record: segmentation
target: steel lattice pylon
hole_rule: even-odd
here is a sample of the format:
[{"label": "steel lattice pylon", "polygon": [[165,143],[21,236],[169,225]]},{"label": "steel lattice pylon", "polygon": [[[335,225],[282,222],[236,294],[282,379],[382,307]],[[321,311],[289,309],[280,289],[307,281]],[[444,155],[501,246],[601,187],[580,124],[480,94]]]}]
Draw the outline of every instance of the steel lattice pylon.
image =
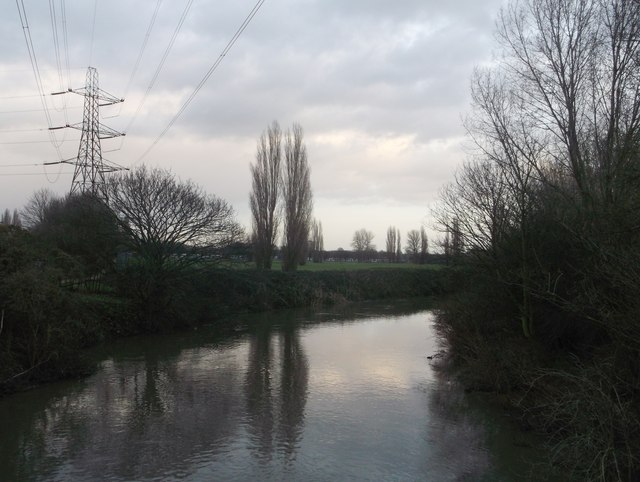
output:
[{"label": "steel lattice pylon", "polygon": [[112,172],[125,169],[103,159],[101,148],[101,140],[125,135],[103,125],[99,121],[99,107],[121,102],[125,99],[119,99],[104,91],[99,88],[98,73],[95,68],[89,67],[87,72],[85,87],[80,89],[70,91],[84,96],[84,110],[82,123],[66,126],[81,130],[81,138],[71,186],[71,194],[82,194],[87,192],[104,198],[105,173]]}]

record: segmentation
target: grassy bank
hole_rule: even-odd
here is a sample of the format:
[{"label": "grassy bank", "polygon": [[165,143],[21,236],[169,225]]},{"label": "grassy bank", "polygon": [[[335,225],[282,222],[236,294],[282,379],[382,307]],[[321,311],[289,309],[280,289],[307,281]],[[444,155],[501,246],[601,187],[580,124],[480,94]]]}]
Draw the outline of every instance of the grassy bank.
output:
[{"label": "grassy bank", "polygon": [[[442,264],[426,264],[404,263],[376,262],[334,261],[327,261],[320,263],[309,262],[298,267],[298,271],[304,272],[313,271],[352,271],[391,270],[439,270],[446,266]],[[272,264],[272,271],[282,271],[282,262],[275,260]]]},{"label": "grassy bank", "polygon": [[[63,288],[49,275],[45,284],[37,271],[31,273],[29,279],[17,279],[11,295],[17,298],[4,310],[4,329],[0,336],[0,393],[24,388],[36,383],[86,374],[92,369],[81,358],[82,349],[120,336],[181,329],[203,323],[218,323],[221,331],[234,329],[222,321],[228,314],[308,306],[315,307],[352,301],[432,296],[443,293],[446,283],[446,270],[404,269],[281,272],[228,269],[198,269],[166,282],[167,289],[155,292],[159,297],[144,300],[137,296],[138,291],[131,287],[140,281],[122,274],[103,287],[104,294],[95,294]],[[41,286],[39,291],[30,290],[31,286]],[[24,292],[17,291],[20,286]]]},{"label": "grassy bank", "polygon": [[229,270],[212,271],[201,278],[198,288],[198,297],[215,310],[207,316],[213,317],[222,312],[232,312],[240,310],[257,311],[306,306],[318,306],[343,302],[377,299],[418,297],[438,295],[444,292],[446,285],[446,272],[421,269],[387,269],[368,269],[329,271],[301,271],[293,273],[287,273],[279,271]]}]

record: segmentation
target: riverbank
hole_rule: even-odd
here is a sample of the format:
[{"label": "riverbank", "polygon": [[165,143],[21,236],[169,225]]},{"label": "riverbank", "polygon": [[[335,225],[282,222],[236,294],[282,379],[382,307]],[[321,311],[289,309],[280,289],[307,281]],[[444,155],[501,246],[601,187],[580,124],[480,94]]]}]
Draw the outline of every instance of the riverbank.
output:
[{"label": "riverbank", "polygon": [[59,379],[86,375],[93,368],[82,358],[82,349],[109,340],[130,335],[186,329],[204,323],[215,324],[221,332],[232,331],[235,327],[228,324],[228,316],[235,313],[259,312],[285,308],[314,307],[366,300],[439,296],[447,290],[447,271],[403,268],[348,271],[308,271],[294,272],[221,269],[198,270],[173,282],[171,291],[161,300],[139,300],[128,288],[127,280],[120,278],[102,288],[101,294],[57,289],[49,294],[50,300],[44,298],[37,317],[27,309],[24,314],[7,311],[6,318],[21,317],[27,321],[21,331],[15,330],[0,337],[0,356],[3,362],[0,371],[0,394],[24,389],[37,384]]},{"label": "riverbank", "polygon": [[[442,300],[436,323],[437,331],[446,341],[452,369],[467,391],[487,393],[508,412],[524,431],[536,431],[545,437],[550,455],[549,464],[573,475],[576,480],[622,481],[640,480],[640,470],[637,455],[640,449],[638,398],[638,385],[631,384],[637,375],[637,352],[600,333],[600,337],[588,336],[598,328],[586,323],[577,324],[570,316],[536,305],[540,330],[532,337],[523,336],[518,310],[502,284],[464,269],[451,273],[456,280],[456,291]],[[558,334],[560,327],[566,328],[561,340]]]}]

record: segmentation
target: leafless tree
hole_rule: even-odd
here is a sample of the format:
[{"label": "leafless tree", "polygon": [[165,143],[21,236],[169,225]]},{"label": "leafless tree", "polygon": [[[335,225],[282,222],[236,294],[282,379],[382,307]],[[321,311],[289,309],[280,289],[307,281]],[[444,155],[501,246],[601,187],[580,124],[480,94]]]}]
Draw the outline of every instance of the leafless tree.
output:
[{"label": "leafless tree", "polygon": [[424,227],[421,227],[420,234],[420,240],[419,263],[421,264],[425,264],[428,253],[428,240],[426,232]]},{"label": "leafless tree", "polygon": [[241,237],[243,233],[241,226],[236,222],[233,208],[225,201],[215,196],[207,194],[190,181],[181,181],[169,172],[161,169],[149,169],[143,166],[138,169],[111,177],[106,185],[109,206],[118,219],[119,226],[126,236],[125,241],[133,252],[139,256],[140,260],[159,271],[180,269],[206,257],[216,256],[222,248]]},{"label": "leafless tree", "polygon": [[319,220],[314,220],[311,230],[310,247],[311,255],[314,262],[323,262],[323,253],[324,249],[323,238],[322,224]]},{"label": "leafless tree", "polygon": [[271,269],[273,250],[276,242],[280,220],[278,205],[282,180],[281,173],[282,145],[282,133],[279,125],[275,120],[262,134],[258,142],[255,164],[250,165],[252,180],[252,191],[250,195],[250,205],[252,216],[255,261],[258,269]]},{"label": "leafless tree", "polygon": [[4,212],[1,219],[0,220],[0,224],[9,225],[11,225],[11,214],[9,209],[7,207]]},{"label": "leafless tree", "polygon": [[397,246],[401,246],[400,231],[395,226],[391,226],[387,229],[386,244],[386,251],[389,262],[400,262],[401,248],[399,251]]},{"label": "leafless tree", "polygon": [[[546,139],[544,157],[571,173],[582,203],[588,206],[596,196],[610,204],[619,195],[633,189],[629,173],[635,161],[640,119],[638,104],[640,89],[637,73],[640,66],[640,3],[632,1],[569,0],[524,0],[512,4],[501,12],[498,22],[498,34],[505,52],[504,71],[519,98],[519,104],[539,137]],[[593,173],[598,173],[596,182]]]},{"label": "leafless tree", "polygon": [[14,226],[21,227],[22,225],[21,217],[20,216],[19,211],[16,209],[15,208],[12,217],[11,224]]},{"label": "leafless tree", "polygon": [[[470,128],[486,162],[491,162],[499,169],[504,188],[503,194],[507,196],[510,207],[510,215],[509,224],[519,232],[519,250],[520,268],[517,273],[508,273],[507,278],[515,274],[517,279],[509,281],[522,285],[520,308],[523,331],[529,337],[532,331],[530,291],[531,293],[531,277],[529,267],[530,245],[530,218],[536,191],[544,169],[541,161],[548,146],[546,138],[536,134],[536,121],[520,108],[521,102],[521,94],[508,85],[503,77],[488,71],[477,71],[472,82],[472,93],[473,105],[477,115],[475,124]],[[584,202],[586,191],[582,190]]]},{"label": "leafless tree", "polygon": [[[496,310],[483,320],[492,322],[510,312],[501,322],[507,326],[517,320],[523,335],[555,355],[557,347],[569,345],[572,353],[582,352],[576,367],[530,372],[514,370],[521,382],[534,384],[552,373],[562,393],[550,391],[548,398],[535,396],[536,409],[548,427],[557,427],[559,459],[568,460],[583,480],[630,480],[638,471],[638,437],[627,420],[639,420],[634,396],[640,383],[637,370],[627,370],[619,355],[632,358],[640,349],[640,330],[637,317],[640,211],[638,188],[640,160],[640,5],[637,0],[512,0],[498,16],[498,36],[502,49],[491,69],[478,70],[472,80],[473,112],[466,125],[478,150],[456,175],[455,181],[444,189],[438,218],[442,221],[445,238],[445,252],[454,260],[462,252],[470,273],[488,281],[480,287],[467,286],[468,293],[495,293]],[[583,430],[595,413],[605,413],[616,406],[615,422],[605,424],[606,434]],[[471,313],[470,319],[481,317],[476,311],[485,301],[461,301],[459,313]],[[593,402],[592,391],[580,389],[598,378],[599,402]],[[495,326],[482,335],[490,344],[495,338]],[[459,331],[469,331],[466,322]]]},{"label": "leafless tree", "polygon": [[359,260],[363,260],[367,255],[367,253],[375,250],[375,246],[372,242],[374,235],[371,231],[366,230],[364,227],[354,233],[353,239],[351,245],[358,256]]},{"label": "leafless tree", "polygon": [[411,261],[415,263],[419,262],[420,244],[421,240],[419,231],[414,229],[415,230],[410,230],[407,234],[407,241],[405,251]]},{"label": "leafless tree", "polygon": [[284,165],[282,193],[283,200],[284,226],[283,271],[295,271],[297,267],[305,258],[311,223],[313,203],[310,179],[310,169],[308,164],[306,147],[304,143],[302,126],[296,124],[285,134],[284,153],[285,161]]},{"label": "leafless tree", "polygon": [[460,228],[458,219],[454,219],[449,233],[449,237],[451,241],[451,254],[454,261],[458,260],[464,252],[465,247],[464,242],[464,235]]},{"label": "leafless tree", "polygon": [[34,192],[21,212],[23,223],[27,228],[33,228],[43,221],[46,210],[50,204],[56,197],[50,189],[43,188]]},{"label": "leafless tree", "polygon": [[455,180],[443,188],[440,195],[441,200],[434,213],[446,237],[455,230],[454,224],[457,224],[457,229],[463,232],[469,249],[473,254],[484,253],[489,253],[491,257],[495,258],[498,243],[502,240],[512,220],[512,208],[511,195],[504,179],[505,175],[499,165],[493,163],[481,161],[466,162],[455,176]]}]

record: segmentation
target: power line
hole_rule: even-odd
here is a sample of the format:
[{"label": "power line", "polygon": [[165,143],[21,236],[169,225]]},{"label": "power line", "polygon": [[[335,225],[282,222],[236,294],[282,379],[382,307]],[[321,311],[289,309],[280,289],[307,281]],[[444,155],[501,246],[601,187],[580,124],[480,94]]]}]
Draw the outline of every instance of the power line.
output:
[{"label": "power line", "polygon": [[[42,108],[38,108],[40,109],[30,109],[14,110],[0,111],[0,114],[6,114],[23,113],[38,112],[42,112]],[[78,106],[74,106],[76,107],[67,107],[67,109],[79,109],[82,107]],[[40,129],[43,130],[47,130],[45,129]]]},{"label": "power line", "polygon": [[137,108],[136,112],[125,129],[125,132],[128,132],[135,121],[142,108],[142,107],[155,83],[172,48],[194,0],[188,0],[177,25],[158,65],[147,88],[143,97]]},{"label": "power line", "polygon": [[[58,24],[55,4],[55,0],[49,0],[49,10],[52,30],[54,50],[56,62],[60,91],[64,89],[64,85],[63,74],[60,51],[60,45],[58,33]],[[62,110],[64,115],[65,123],[68,124],[67,100],[63,97],[62,102],[62,108],[60,109],[56,108],[54,103],[54,108],[59,111]]]},{"label": "power line", "polygon": [[[127,83],[123,94],[123,98],[127,98],[130,87],[139,67],[143,54],[146,49],[147,44],[150,37],[151,32],[155,23],[159,9],[162,3],[162,0],[157,0],[156,6],[146,32],[142,45]],[[122,108],[122,104],[120,104],[117,114],[110,116],[106,116],[105,118],[115,117],[120,114]]]},{"label": "power line", "polygon": [[67,33],[66,12],[66,0],[61,0],[61,12],[63,32],[63,38],[65,53],[65,62],[67,77],[67,85],[70,85],[70,71],[69,60],[68,37]]},{"label": "power line", "polygon": [[[44,90],[42,85],[42,81],[36,57],[30,30],[28,23],[27,15],[23,0],[16,0],[16,3],[25,40],[37,87],[40,95],[39,95],[47,122],[48,127],[52,127],[51,119],[46,101]],[[59,159],[62,159],[62,155],[60,151],[60,145],[57,141],[53,132],[49,132],[50,142],[54,147],[58,155]]]},{"label": "power line", "polygon": [[246,17],[231,39],[224,48],[219,56],[193,91],[162,132],[142,155],[137,159],[136,163],[141,161],[155,146],[170,129],[176,121],[192,101],[213,73],[217,68],[247,27],[262,5],[265,0],[259,0]]},{"label": "power line", "polygon": [[[0,176],[4,177],[21,176],[37,176],[44,175],[49,183],[52,184],[56,183],[59,179],[61,175],[73,174],[70,172],[62,172],[62,164],[68,164],[74,161],[74,157],[69,159],[64,159],[60,161],[55,161],[39,163],[10,164],[0,165],[0,168],[31,167],[42,167],[43,171],[40,173],[26,172],[4,173],[0,172]],[[58,171],[53,179],[51,178],[46,166],[50,165],[59,165]]]},{"label": "power line", "polygon": [[97,7],[98,0],[95,0],[94,2],[93,17],[91,34],[90,47],[89,65],[93,64],[92,63],[92,59],[94,42],[94,37],[95,27],[96,21]]},{"label": "power line", "polygon": [[52,30],[54,50],[56,61],[57,71],[59,79],[59,86],[61,90],[64,88],[62,74],[62,69],[60,57],[60,49],[58,35],[57,23],[57,19],[54,0],[49,0],[49,10]]},{"label": "power line", "polygon": [[[7,145],[26,144],[30,144],[47,143],[51,141],[10,141],[8,142],[0,142],[0,145]],[[69,141],[78,141],[81,139],[69,139]]]},{"label": "power line", "polygon": [[48,130],[49,129],[39,128],[36,128],[32,129],[0,129],[0,133],[8,133],[27,132],[48,131]]},{"label": "power line", "polygon": [[[0,173],[0,176],[4,177],[15,176],[39,176],[43,175],[48,176],[48,173],[44,172],[40,173]],[[58,176],[63,175],[71,175],[75,174],[71,171],[67,172],[60,172],[56,175]]]},{"label": "power line", "polygon": [[1,96],[0,99],[5,100],[21,98],[28,98],[39,97],[42,95],[40,94],[29,94],[27,95],[23,95],[5,96]]},{"label": "power line", "polygon": [[43,165],[44,164],[38,163],[25,163],[21,164],[12,164],[0,165],[0,168],[4,168],[23,167],[32,167],[36,166],[39,167]]}]

